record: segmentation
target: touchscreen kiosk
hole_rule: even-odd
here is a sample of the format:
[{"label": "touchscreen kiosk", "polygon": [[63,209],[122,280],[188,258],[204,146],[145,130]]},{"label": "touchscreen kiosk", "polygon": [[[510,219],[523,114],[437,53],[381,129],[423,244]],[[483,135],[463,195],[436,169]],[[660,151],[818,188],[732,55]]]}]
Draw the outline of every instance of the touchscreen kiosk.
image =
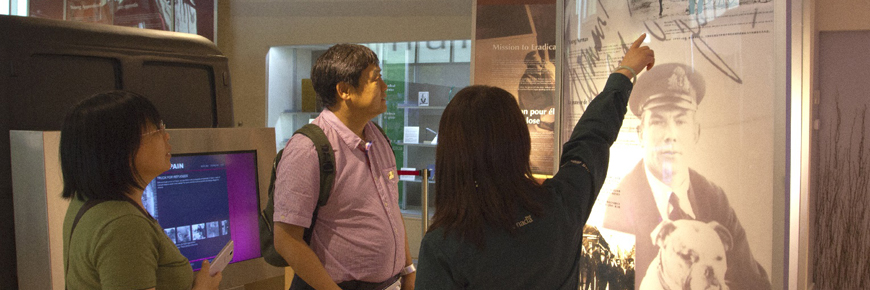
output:
[{"label": "touchscreen kiosk", "polygon": [[146,209],[158,222],[183,255],[189,259],[194,270],[199,270],[204,259],[213,259],[228,241],[233,240],[235,247],[232,263],[259,257],[258,221],[257,154],[253,151],[249,151],[176,154],[171,157],[171,169],[154,179],[146,188],[142,197],[142,202]]},{"label": "touchscreen kiosk", "polygon": [[[166,234],[192,263],[193,268],[199,269],[203,259],[212,259],[231,239],[235,246],[232,262],[222,272],[221,289],[241,289],[253,284],[259,289],[277,289],[284,286],[284,269],[268,265],[260,256],[259,248],[258,205],[266,203],[272,161],[276,154],[274,128],[210,128],[206,129],[168,129],[172,148],[171,169],[151,182],[143,195],[143,205],[165,230]],[[19,289],[64,290],[63,224],[69,201],[59,196],[63,186],[58,153],[60,134],[56,131],[10,131],[14,190],[16,248]]]}]

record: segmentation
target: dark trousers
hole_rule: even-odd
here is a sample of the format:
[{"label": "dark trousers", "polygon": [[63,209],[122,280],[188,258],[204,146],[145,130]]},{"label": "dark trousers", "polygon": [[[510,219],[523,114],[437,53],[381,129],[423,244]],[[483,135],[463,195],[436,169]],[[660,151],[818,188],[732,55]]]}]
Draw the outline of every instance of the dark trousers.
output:
[{"label": "dark trousers", "polygon": [[[397,274],[396,276],[390,278],[385,281],[376,283],[377,282],[351,281],[345,281],[338,284],[339,287],[344,290],[382,290],[389,286],[395,282],[401,277]],[[316,290],[308,284],[297,275],[294,275],[293,279],[290,286],[289,290]]]}]

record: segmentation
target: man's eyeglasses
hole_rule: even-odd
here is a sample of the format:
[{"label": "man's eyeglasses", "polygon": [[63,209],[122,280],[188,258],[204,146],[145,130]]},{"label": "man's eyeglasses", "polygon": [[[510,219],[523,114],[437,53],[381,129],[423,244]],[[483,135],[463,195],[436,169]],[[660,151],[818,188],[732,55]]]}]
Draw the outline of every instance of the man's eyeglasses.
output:
[{"label": "man's eyeglasses", "polygon": [[159,132],[163,133],[166,129],[165,123],[162,120],[159,125],[157,130],[156,130],[141,134],[141,136],[145,136],[153,134]]}]

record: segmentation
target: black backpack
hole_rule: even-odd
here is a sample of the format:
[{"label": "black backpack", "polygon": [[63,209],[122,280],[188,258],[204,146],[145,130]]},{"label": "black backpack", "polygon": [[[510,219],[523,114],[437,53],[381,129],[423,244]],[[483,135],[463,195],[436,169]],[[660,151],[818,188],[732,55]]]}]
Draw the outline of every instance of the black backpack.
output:
[{"label": "black backpack", "polygon": [[[335,172],[335,165],[334,154],[331,144],[320,127],[312,124],[308,124],[293,133],[295,134],[301,134],[309,138],[313,142],[317,152],[320,166],[320,191],[318,201],[312,217],[311,225],[304,230],[303,238],[306,243],[310,243],[311,235],[314,226],[316,222],[319,208],[327,203],[333,184]],[[283,153],[283,148],[277,154],[273,162],[268,192],[268,202],[265,207],[261,212],[259,224],[261,253],[267,263],[277,267],[287,267],[288,265],[284,259],[276,250],[274,246],[274,194],[278,165]]]},{"label": "black backpack", "polygon": [[[313,142],[317,152],[320,166],[320,189],[318,201],[312,216],[311,225],[303,231],[303,240],[309,245],[312,232],[317,220],[319,208],[327,203],[334,182],[335,172],[335,163],[334,154],[331,144],[320,127],[313,124],[308,124],[293,133],[295,134],[301,134],[307,137]],[[278,165],[283,153],[283,148],[277,154],[273,162],[268,192],[268,202],[260,214],[259,226],[260,236],[260,245],[261,253],[265,261],[271,265],[278,267],[287,267],[288,265],[284,259],[276,250],[274,246],[274,191]],[[389,139],[383,129],[375,123],[373,123],[389,142]]]}]

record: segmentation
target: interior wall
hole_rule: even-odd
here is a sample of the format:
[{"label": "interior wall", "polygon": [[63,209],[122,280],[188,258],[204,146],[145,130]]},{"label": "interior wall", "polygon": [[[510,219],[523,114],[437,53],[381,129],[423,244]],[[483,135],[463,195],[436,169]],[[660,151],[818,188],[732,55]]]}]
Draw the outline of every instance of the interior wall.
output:
[{"label": "interior wall", "polygon": [[[870,22],[865,21],[866,16],[870,15],[870,2],[862,0],[841,0],[837,1],[815,0],[804,0],[813,11],[809,20],[813,26],[811,34],[811,39],[804,44],[804,49],[809,51],[809,64],[810,70],[808,78],[809,84],[805,86],[816,99],[810,113],[813,119],[821,118],[819,108],[831,99],[826,100],[820,91],[819,78],[819,69],[821,65],[819,61],[819,34],[824,32],[841,31],[865,31],[870,30]],[[812,222],[816,220],[817,193],[816,183],[820,182],[818,166],[820,154],[819,149],[819,131],[813,130],[810,152],[811,166],[809,173],[810,182],[809,215],[808,220]],[[815,250],[812,245],[816,239],[816,224],[807,225],[810,230],[806,260],[802,261],[807,264],[806,275],[802,289],[812,289],[817,287],[814,280],[815,272],[813,262],[816,258],[815,256],[819,250]]]},{"label": "interior wall", "polygon": [[266,99],[267,109],[267,124],[275,124],[284,109],[299,109],[300,107],[296,99],[292,97],[294,92],[299,90],[298,86],[294,83],[296,70],[296,49],[289,47],[273,47],[268,51],[266,64],[268,72],[266,76],[267,87],[267,96],[272,96]]},{"label": "interior wall", "polygon": [[[296,69],[295,73],[296,79],[311,79],[311,69],[313,62],[312,56],[313,52],[310,50],[296,49]],[[300,88],[294,90],[291,92],[292,106],[295,108],[302,108],[301,102],[302,98],[301,89],[301,81],[296,85]]]},{"label": "interior wall", "polygon": [[870,1],[862,0],[838,0],[836,1],[816,1],[816,23],[819,31],[837,31],[860,30],[870,30],[870,21],[866,21],[866,17],[870,16]]},{"label": "interior wall", "polygon": [[294,0],[231,0],[218,2],[218,46],[229,59],[236,126],[263,127],[266,123],[266,54],[272,46],[339,43],[384,42],[454,39],[469,39],[471,35],[471,16],[472,2],[468,0],[382,0],[378,1],[364,0],[336,0],[332,1]]},{"label": "interior wall", "polygon": [[870,262],[866,259],[870,254],[870,233],[864,230],[870,223],[870,197],[866,194],[870,189],[867,182],[870,178],[870,159],[862,153],[870,151],[865,142],[870,131],[866,116],[870,101],[869,95],[863,83],[870,75],[865,68],[870,62],[866,57],[865,47],[870,44],[870,31],[853,31],[821,32],[819,38],[819,81],[818,86],[820,102],[816,117],[818,126],[815,132],[818,136],[814,152],[817,156],[814,165],[817,183],[813,188],[816,198],[813,207],[816,216],[809,220],[814,227],[811,243],[815,259],[810,260],[814,268],[813,281],[818,289],[858,289],[870,284]]}]

